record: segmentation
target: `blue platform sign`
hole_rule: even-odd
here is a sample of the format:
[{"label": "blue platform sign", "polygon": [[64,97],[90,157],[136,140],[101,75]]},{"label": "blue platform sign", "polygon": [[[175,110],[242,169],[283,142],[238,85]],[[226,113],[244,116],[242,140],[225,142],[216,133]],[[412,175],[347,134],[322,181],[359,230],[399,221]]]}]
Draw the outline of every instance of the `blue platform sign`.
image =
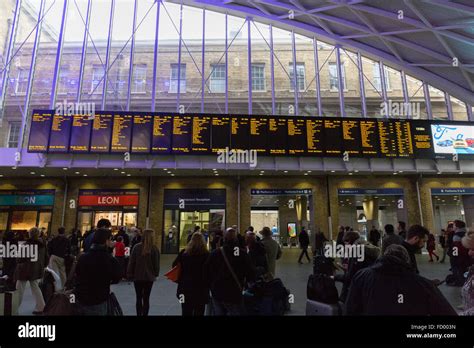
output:
[{"label": "blue platform sign", "polygon": [[43,190],[21,191],[9,191],[0,191],[0,206],[54,206],[54,190]]},{"label": "blue platform sign", "polygon": [[312,193],[312,189],[251,189],[251,195],[311,195]]},{"label": "blue platform sign", "polygon": [[192,210],[209,209],[225,209],[226,205],[226,189],[164,189],[164,204],[165,208],[170,209]]},{"label": "blue platform sign", "polygon": [[381,195],[379,196],[388,195],[404,195],[404,191],[405,190],[396,188],[374,189],[365,189],[350,188],[346,189],[338,189],[338,195]]},{"label": "blue platform sign", "polygon": [[474,195],[474,188],[432,188],[431,191],[432,195]]}]

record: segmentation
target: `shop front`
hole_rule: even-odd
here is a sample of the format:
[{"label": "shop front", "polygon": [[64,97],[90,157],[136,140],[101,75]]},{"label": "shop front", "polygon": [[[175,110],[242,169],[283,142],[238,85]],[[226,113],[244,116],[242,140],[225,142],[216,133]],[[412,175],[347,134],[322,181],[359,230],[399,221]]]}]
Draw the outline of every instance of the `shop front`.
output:
[{"label": "shop front", "polygon": [[431,195],[434,220],[434,227],[437,234],[448,226],[447,225],[455,220],[461,220],[466,222],[467,227],[471,229],[474,228],[474,188],[431,188]]},{"label": "shop front", "polygon": [[115,232],[122,226],[129,228],[137,226],[139,198],[139,189],[134,190],[79,190],[78,205],[78,212],[76,226],[83,233],[95,227],[100,219],[107,219],[111,221],[113,233]]},{"label": "shop front", "polygon": [[9,230],[25,233],[31,228],[36,226],[42,231],[46,233],[50,233],[55,194],[55,190],[2,190],[0,193],[0,233]]},{"label": "shop front", "polygon": [[188,235],[194,230],[195,226],[199,226],[207,240],[215,231],[222,231],[225,229],[226,211],[226,189],[164,189],[164,227],[162,253],[178,253],[180,249],[184,248],[187,244]]},{"label": "shop front", "polygon": [[370,189],[344,188],[346,189],[338,189],[338,193],[339,225],[349,226],[360,232],[362,237],[367,238],[367,233],[373,227],[382,230],[386,224],[391,224],[396,228],[398,221],[407,221],[407,208],[405,203],[404,190],[396,188]]}]

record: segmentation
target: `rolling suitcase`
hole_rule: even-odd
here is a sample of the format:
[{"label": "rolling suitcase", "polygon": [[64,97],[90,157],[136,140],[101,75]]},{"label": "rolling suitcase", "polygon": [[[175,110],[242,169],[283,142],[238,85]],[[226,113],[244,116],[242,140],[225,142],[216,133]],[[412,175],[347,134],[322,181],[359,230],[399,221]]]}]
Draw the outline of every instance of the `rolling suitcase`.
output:
[{"label": "rolling suitcase", "polygon": [[328,304],[307,299],[306,304],[306,316],[338,316],[342,315],[342,308],[339,303],[333,304]]}]

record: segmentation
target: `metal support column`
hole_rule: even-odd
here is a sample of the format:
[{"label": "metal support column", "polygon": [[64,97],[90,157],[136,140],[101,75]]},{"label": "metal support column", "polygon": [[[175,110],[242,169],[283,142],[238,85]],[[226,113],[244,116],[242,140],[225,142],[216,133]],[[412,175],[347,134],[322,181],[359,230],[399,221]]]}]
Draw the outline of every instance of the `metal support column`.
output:
[{"label": "metal support column", "polygon": [[361,101],[362,111],[362,115],[365,119],[367,116],[367,109],[366,102],[365,85],[363,69],[362,58],[360,52],[358,52],[357,55],[357,61],[359,73],[359,84]]},{"label": "metal support column", "polygon": [[410,100],[408,92],[407,81],[405,72],[402,69],[401,74],[401,78],[403,95],[404,99],[405,107],[404,109],[406,110],[408,114],[405,116],[410,119],[411,119],[413,115],[412,115],[411,111],[411,107],[408,107]]},{"label": "metal support column", "polygon": [[274,62],[274,52],[273,31],[273,25],[271,24],[269,25],[270,39],[270,66],[271,72],[270,70],[271,76],[271,82],[272,102],[272,115],[276,115],[276,110],[275,89],[275,84],[274,67],[275,69]]},{"label": "metal support column", "polygon": [[387,90],[385,74],[385,69],[384,65],[382,61],[379,61],[379,67],[381,84],[382,96],[385,107],[385,108],[382,109],[386,111],[384,117],[387,119],[390,113],[388,105],[388,101]]},{"label": "metal support column", "polygon": [[292,36],[292,52],[293,72],[293,77],[294,95],[295,107],[294,105],[295,115],[299,115],[299,102],[298,97],[299,89],[297,72],[296,51],[295,32],[292,30],[291,34]]},{"label": "metal support column", "polygon": [[314,50],[315,74],[316,92],[317,102],[318,116],[321,117],[323,116],[322,111],[321,88],[320,90],[320,70],[319,63],[318,46],[316,38],[315,37],[313,38]]},{"label": "metal support column", "polygon": [[340,107],[341,117],[345,117],[346,116],[345,112],[344,91],[344,86],[345,88],[343,81],[342,69],[340,55],[340,46],[336,44],[336,62],[338,74],[338,81],[339,97]]},{"label": "metal support column", "polygon": [[447,109],[448,118],[449,120],[453,120],[453,113],[451,101],[449,94],[446,92],[444,92],[445,101]]},{"label": "metal support column", "polygon": [[132,29],[131,46],[130,53],[129,72],[128,81],[127,98],[126,111],[130,111],[131,97],[131,92],[133,80],[134,70],[134,58],[135,44],[136,26],[137,14],[138,4],[138,0],[134,0],[134,7],[133,20]]},{"label": "metal support column", "polygon": [[203,20],[202,31],[202,58],[201,75],[202,79],[201,84],[201,113],[204,113],[204,107],[205,89],[206,85],[205,70],[205,40],[206,34],[205,36],[206,16],[206,11],[207,10],[203,9],[203,15],[202,22]]},{"label": "metal support column", "polygon": [[108,73],[110,56],[110,52],[112,39],[113,25],[115,5],[115,0],[112,0],[111,3],[110,15],[109,20],[108,41],[107,42],[106,55],[104,72],[103,83],[103,91],[101,105],[101,109],[105,111],[106,99],[107,89]]},{"label": "metal support column", "polygon": [[247,16],[248,37],[248,53],[247,51],[248,61],[248,111],[249,115],[251,115],[253,110],[253,104],[252,106],[253,101],[252,88],[253,88],[252,81],[252,73],[251,52],[251,18]]},{"label": "metal support column", "polygon": [[427,83],[423,81],[423,88],[426,106],[427,114],[429,120],[432,120],[433,118],[432,111],[431,102],[428,84]]},{"label": "metal support column", "polygon": [[178,77],[177,94],[177,98],[176,111],[179,112],[180,110],[180,105],[181,83],[181,72],[182,50],[182,26],[183,20],[182,22],[183,14],[183,6],[182,2],[180,6],[179,29],[179,35],[178,56]]},{"label": "metal support column", "polygon": [[157,74],[158,52],[159,44],[158,46],[159,32],[160,14],[160,10],[161,0],[158,0],[156,4],[157,6],[157,13],[155,31],[154,55],[153,68],[152,94],[151,111],[155,113],[156,107],[156,98]]}]

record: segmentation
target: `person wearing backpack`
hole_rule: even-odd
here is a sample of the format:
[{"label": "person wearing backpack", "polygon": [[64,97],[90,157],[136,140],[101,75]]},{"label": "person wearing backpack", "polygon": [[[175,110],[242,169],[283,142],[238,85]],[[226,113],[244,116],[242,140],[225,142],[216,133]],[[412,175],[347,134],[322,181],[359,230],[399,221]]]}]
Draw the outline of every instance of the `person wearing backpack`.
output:
[{"label": "person wearing backpack", "polygon": [[60,290],[64,287],[67,278],[66,271],[66,266],[65,259],[70,255],[71,249],[70,241],[66,238],[65,233],[65,228],[61,226],[58,230],[58,235],[51,240],[48,244],[48,252],[50,256],[49,267],[56,273],[60,276],[61,283]]},{"label": "person wearing backpack", "polygon": [[245,249],[239,248],[236,229],[228,228],[225,233],[223,239],[223,246],[213,251],[210,256],[206,264],[207,277],[212,295],[212,302],[215,315],[220,316],[237,316],[243,314],[243,298],[242,294],[244,287],[244,283],[255,280],[255,271],[252,266],[250,258]]},{"label": "person wearing backpack", "polygon": [[127,272],[127,278],[133,280],[136,294],[136,308],[137,316],[148,316],[149,310],[149,300],[154,281],[158,277],[160,268],[160,254],[158,249],[154,243],[154,230],[150,229],[147,229],[143,231],[140,241],[133,248],[130,257]]}]

